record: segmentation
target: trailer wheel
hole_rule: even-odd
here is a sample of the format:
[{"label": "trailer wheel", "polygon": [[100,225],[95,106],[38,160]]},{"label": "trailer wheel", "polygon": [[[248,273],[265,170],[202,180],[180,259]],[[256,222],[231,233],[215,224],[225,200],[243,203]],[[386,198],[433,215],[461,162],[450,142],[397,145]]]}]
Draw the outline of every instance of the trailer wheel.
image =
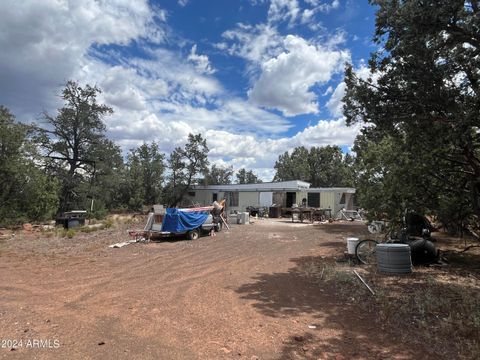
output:
[{"label": "trailer wheel", "polygon": [[223,225],[220,221],[215,227],[215,231],[218,232],[220,232],[222,230],[223,226]]},{"label": "trailer wheel", "polygon": [[188,232],[188,239],[191,240],[197,240],[199,238],[200,234],[198,229],[194,229]]}]

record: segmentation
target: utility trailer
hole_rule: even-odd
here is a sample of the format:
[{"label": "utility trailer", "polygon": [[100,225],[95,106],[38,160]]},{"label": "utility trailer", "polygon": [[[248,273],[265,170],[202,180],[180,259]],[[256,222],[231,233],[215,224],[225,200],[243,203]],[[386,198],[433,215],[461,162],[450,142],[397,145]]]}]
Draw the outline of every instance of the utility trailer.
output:
[{"label": "utility trailer", "polygon": [[161,238],[179,236],[185,236],[191,240],[195,240],[199,238],[202,233],[208,233],[213,230],[218,232],[222,229],[224,220],[221,214],[223,209],[223,205],[217,203],[212,206],[180,209],[174,208],[163,208],[163,206],[155,205],[152,212],[148,215],[146,224],[143,231],[130,233],[137,239],[143,238],[150,241],[153,238]]}]

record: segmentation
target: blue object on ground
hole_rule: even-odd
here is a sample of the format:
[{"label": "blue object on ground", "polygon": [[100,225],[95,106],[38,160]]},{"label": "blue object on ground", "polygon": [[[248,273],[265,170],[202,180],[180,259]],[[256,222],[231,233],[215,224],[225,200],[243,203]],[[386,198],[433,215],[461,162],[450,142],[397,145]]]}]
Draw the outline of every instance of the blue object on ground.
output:
[{"label": "blue object on ground", "polygon": [[162,224],[162,231],[169,232],[182,232],[189,231],[195,229],[199,227],[206,221],[208,217],[208,211],[196,212],[187,212],[179,211],[179,209],[173,208],[167,208]]}]

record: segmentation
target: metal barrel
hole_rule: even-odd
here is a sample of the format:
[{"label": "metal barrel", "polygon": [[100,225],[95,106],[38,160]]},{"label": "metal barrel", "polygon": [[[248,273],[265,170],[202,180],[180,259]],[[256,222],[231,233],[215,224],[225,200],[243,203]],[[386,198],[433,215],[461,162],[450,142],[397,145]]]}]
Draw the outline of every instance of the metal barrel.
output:
[{"label": "metal barrel", "polygon": [[395,275],[408,274],[412,272],[412,266],[410,246],[406,244],[379,244],[376,248],[377,264],[377,268],[380,273],[384,274]]}]

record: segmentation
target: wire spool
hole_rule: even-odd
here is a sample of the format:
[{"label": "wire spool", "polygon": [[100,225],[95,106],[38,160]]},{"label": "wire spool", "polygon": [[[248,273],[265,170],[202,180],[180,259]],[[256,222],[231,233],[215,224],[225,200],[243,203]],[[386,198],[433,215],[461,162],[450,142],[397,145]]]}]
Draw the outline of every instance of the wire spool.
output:
[{"label": "wire spool", "polygon": [[393,275],[397,275],[408,274],[412,272],[412,266],[410,246],[406,244],[379,244],[376,248],[377,264],[377,268],[380,273],[384,274]]}]

